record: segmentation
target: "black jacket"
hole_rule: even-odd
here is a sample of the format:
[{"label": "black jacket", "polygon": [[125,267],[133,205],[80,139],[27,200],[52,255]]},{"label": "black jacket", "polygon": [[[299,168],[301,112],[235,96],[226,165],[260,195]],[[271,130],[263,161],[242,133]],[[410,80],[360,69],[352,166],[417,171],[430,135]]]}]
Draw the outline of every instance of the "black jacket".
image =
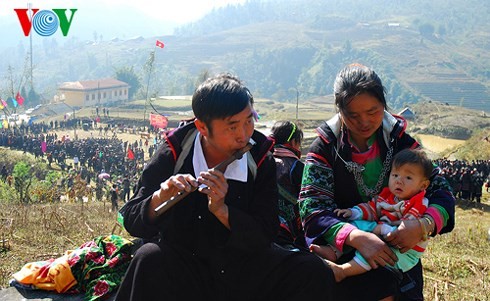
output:
[{"label": "black jacket", "polygon": [[[194,123],[190,123],[169,133],[166,138],[164,143],[154,155],[144,170],[137,186],[137,193],[120,211],[124,219],[124,226],[131,235],[144,238],[151,238],[158,235],[167,243],[177,248],[181,248],[204,259],[221,261],[231,254],[252,254],[269,247],[278,229],[277,189],[276,184],[275,163],[270,151],[273,145],[272,141],[259,132],[255,131],[252,137],[256,144],[250,151],[258,167],[255,181],[249,169],[248,182],[244,183],[228,179],[229,188],[225,201],[229,208],[229,219],[231,230],[227,229],[208,209],[206,195],[196,191],[190,194],[163,214],[156,223],[150,223],[147,214],[148,206],[153,192],[159,189],[161,183],[173,175],[175,163],[182,150],[181,143],[188,132],[195,129]],[[188,173],[195,176],[192,164],[193,144],[190,151],[178,173]]]}]

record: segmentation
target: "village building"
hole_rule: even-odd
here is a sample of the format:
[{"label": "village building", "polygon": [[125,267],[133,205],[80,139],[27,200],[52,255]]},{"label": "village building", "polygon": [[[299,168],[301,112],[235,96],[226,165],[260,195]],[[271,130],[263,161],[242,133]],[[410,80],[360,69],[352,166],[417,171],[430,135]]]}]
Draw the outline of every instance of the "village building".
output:
[{"label": "village building", "polygon": [[69,82],[65,82],[60,85],[58,89],[57,94],[54,98],[54,102],[63,102],[73,107],[79,107],[102,106],[116,102],[127,101],[128,99],[128,91],[130,87],[127,83],[111,78],[83,81]]},{"label": "village building", "polygon": [[411,120],[415,119],[415,114],[410,108],[406,107],[401,111],[396,115],[402,116],[404,119]]}]

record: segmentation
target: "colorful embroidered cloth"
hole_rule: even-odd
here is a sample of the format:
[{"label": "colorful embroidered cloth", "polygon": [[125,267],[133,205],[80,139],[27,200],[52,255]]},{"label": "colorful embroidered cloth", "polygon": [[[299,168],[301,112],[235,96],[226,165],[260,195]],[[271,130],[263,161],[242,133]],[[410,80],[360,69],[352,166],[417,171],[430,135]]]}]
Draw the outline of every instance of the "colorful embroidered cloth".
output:
[{"label": "colorful embroidered cloth", "polygon": [[85,300],[91,301],[102,300],[110,294],[116,291],[123,277],[131,259],[131,248],[133,243],[119,236],[114,235],[110,235],[105,237],[97,237],[92,241],[85,243],[78,248],[74,250],[67,251],[64,255],[56,259],[28,263],[18,272],[13,275],[14,279],[18,282],[25,285],[32,285],[39,289],[55,291],[59,293],[85,293]]}]

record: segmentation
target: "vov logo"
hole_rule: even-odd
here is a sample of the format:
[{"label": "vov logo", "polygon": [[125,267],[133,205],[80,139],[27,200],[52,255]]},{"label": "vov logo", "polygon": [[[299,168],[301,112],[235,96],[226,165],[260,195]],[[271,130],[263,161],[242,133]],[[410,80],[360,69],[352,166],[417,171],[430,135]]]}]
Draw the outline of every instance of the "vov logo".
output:
[{"label": "vov logo", "polygon": [[67,35],[72,23],[74,15],[77,9],[68,9],[72,12],[69,20],[66,14],[67,9],[40,10],[36,8],[32,9],[32,19],[29,19],[28,12],[29,9],[13,9],[17,14],[20,23],[25,36],[29,36],[32,29],[41,36],[51,36],[60,28],[64,37]]}]

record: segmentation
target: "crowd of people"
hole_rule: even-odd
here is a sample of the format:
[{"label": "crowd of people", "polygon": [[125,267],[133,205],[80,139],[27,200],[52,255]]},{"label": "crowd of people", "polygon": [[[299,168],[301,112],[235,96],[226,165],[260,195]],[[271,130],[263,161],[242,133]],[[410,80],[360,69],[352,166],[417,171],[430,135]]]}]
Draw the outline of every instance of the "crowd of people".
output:
[{"label": "crowd of people", "polygon": [[490,160],[474,160],[470,162],[463,160],[457,160],[439,159],[434,161],[442,168],[442,174],[450,184],[453,190],[455,197],[465,200],[475,201],[480,204],[484,185],[487,192],[489,191],[490,173]]},{"label": "crowd of people", "polygon": [[[88,128],[92,135],[88,138],[79,139],[69,135],[58,136],[57,132],[76,129],[81,129],[82,119],[69,119],[67,120],[27,124],[0,129],[0,146],[9,148],[32,154],[38,159],[43,160],[52,168],[58,167],[65,175],[60,185],[60,191],[69,192],[77,178],[81,180],[87,185],[95,186],[95,198],[100,201],[104,196],[110,199],[110,190],[114,184],[118,193],[117,201],[128,201],[130,193],[127,188],[133,188],[145,164],[145,158],[151,157],[161,141],[162,137],[161,132],[152,130],[150,137],[136,139],[132,142],[108,136],[102,133],[97,135],[98,128],[108,128],[113,131],[112,126],[99,126]],[[1,175],[4,181],[11,175],[13,166],[8,166],[4,164],[1,170]],[[135,127],[130,128],[133,133],[139,132]]]}]

